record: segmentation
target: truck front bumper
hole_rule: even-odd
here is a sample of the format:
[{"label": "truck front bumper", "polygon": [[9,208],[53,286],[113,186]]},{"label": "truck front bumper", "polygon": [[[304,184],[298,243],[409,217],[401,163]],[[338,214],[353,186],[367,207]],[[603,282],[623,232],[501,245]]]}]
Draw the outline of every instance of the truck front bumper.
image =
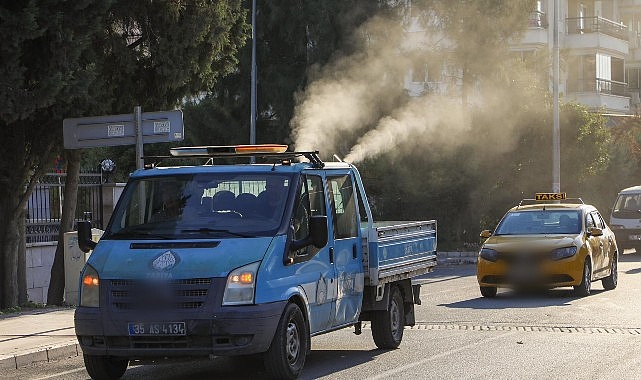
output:
[{"label": "truck front bumper", "polygon": [[[74,313],[75,331],[83,353],[91,355],[104,355],[124,357],[131,359],[141,359],[216,355],[221,356],[253,354],[267,351],[272,340],[286,302],[269,303],[269,304],[223,307],[213,313],[176,313],[172,315],[159,315],[127,313],[114,313],[96,308],[78,307]],[[133,336],[129,333],[129,323],[158,323],[161,322],[185,322],[185,335],[155,335]]]}]

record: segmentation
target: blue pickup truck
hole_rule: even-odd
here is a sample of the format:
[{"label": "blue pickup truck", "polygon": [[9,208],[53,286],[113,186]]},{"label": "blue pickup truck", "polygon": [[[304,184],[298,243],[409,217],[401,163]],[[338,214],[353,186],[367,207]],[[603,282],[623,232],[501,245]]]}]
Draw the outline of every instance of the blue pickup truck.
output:
[{"label": "blue pickup truck", "polygon": [[[374,223],[360,175],[353,165],[342,162],[322,162],[317,152],[291,152],[281,145],[242,146],[173,148],[167,158],[180,157],[192,160],[189,166],[150,166],[132,173],[100,242],[91,241],[89,221],[78,222],[79,246],[85,251],[93,250],[81,274],[79,304],[75,312],[75,332],[83,352],[86,369],[93,379],[117,379],[123,375],[130,361],[141,362],[184,357],[234,356],[263,353],[266,370],[270,377],[292,379],[299,376],[311,347],[311,337],[350,326],[360,335],[362,321],[370,321],[375,345],[381,348],[396,348],[401,343],[404,326],[415,324],[414,305],[420,303],[420,285],[412,285],[411,278],[432,271],[436,263],[436,221]],[[230,161],[252,157],[250,163],[232,164]]]}]

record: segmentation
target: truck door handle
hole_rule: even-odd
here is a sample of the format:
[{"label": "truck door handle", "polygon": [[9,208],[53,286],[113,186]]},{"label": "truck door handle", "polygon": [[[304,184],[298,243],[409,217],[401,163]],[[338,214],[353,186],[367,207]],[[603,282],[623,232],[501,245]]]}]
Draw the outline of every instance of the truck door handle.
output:
[{"label": "truck door handle", "polygon": [[356,259],[357,257],[357,247],[355,243],[353,246],[353,259]]},{"label": "truck door handle", "polygon": [[329,249],[329,261],[330,263],[334,263],[334,249],[335,248],[331,247]]}]

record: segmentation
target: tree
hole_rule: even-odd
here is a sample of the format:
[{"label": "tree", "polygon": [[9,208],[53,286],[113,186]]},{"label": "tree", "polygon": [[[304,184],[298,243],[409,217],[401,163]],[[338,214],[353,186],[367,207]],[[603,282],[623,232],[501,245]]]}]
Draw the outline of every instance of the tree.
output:
[{"label": "tree", "polygon": [[[242,8],[241,1],[134,2],[126,1],[48,1],[42,3],[34,0],[25,4],[17,3],[0,7],[0,30],[2,34],[0,72],[4,78],[0,89],[0,126],[8,147],[0,153],[0,182],[8,195],[0,200],[0,219],[7,221],[0,226],[0,255],[2,266],[0,307],[17,305],[26,299],[25,280],[18,277],[20,257],[17,253],[24,240],[18,239],[26,203],[34,185],[60,148],[62,118],[111,113],[129,113],[138,104],[145,110],[160,110],[177,105],[184,97],[196,95],[211,88],[219,78],[235,69],[237,63],[236,54],[247,38],[246,10]],[[64,282],[64,273],[57,269],[52,274],[52,287],[60,289],[60,281]],[[58,289],[50,302],[59,303],[63,297]],[[62,253],[57,251],[54,266],[60,268]]]},{"label": "tree", "polygon": [[535,0],[414,0],[412,5],[419,9],[423,23],[429,32],[439,36],[435,52],[458,70],[447,73],[454,76],[450,80],[461,82],[461,95],[463,102],[467,103],[473,87],[482,84],[484,80],[496,78],[497,67],[509,62],[509,43],[524,32],[527,25],[528,16],[535,8]]}]

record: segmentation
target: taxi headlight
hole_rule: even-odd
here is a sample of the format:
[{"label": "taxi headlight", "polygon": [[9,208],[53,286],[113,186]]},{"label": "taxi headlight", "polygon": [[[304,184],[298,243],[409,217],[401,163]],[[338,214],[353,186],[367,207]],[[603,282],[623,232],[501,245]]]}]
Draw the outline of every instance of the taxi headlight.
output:
[{"label": "taxi headlight", "polygon": [[559,248],[552,251],[551,258],[554,260],[558,260],[574,256],[575,255],[577,251],[577,247],[576,246],[572,246],[572,247]]},{"label": "taxi headlight", "polygon": [[479,256],[483,259],[488,261],[495,262],[498,260],[498,252],[495,250],[487,248],[482,248],[480,251]]},{"label": "taxi headlight", "polygon": [[260,263],[259,261],[236,269],[228,275],[222,303],[222,306],[254,304],[254,295],[256,280],[256,276]]}]

